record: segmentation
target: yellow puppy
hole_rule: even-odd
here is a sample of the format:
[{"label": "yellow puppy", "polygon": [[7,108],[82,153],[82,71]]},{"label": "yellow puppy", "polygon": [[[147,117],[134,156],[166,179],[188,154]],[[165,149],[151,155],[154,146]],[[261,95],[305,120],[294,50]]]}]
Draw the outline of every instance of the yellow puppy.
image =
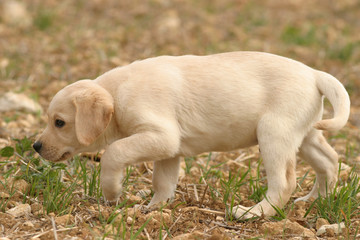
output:
[{"label": "yellow puppy", "polygon": [[[265,199],[250,209],[240,206],[234,208],[233,213],[236,217],[244,219],[263,214],[267,216],[276,214],[271,204],[281,208],[286,204],[296,186],[296,152],[316,170],[317,180],[311,192],[299,201],[325,194],[326,188],[331,189],[337,180],[338,160],[337,154],[326,141],[320,130],[338,130],[346,124],[349,116],[350,102],[348,94],[339,81],[329,74],[315,70],[291,59],[261,52],[233,52],[206,56],[163,56],[135,62],[127,66],[116,68],[100,76],[94,80],[81,80],[66,87],[57,93],[50,104],[48,111],[49,124],[33,147],[42,156],[51,161],[62,161],[78,153],[106,149],[101,161],[101,184],[104,195],[108,200],[116,200],[121,193],[121,184],[126,166],[147,161],[154,161],[153,186],[155,193],[149,206],[173,197],[178,179],[180,156],[191,156],[210,151],[227,151],[259,144],[267,175],[268,189]],[[328,98],[334,109],[334,118],[322,121],[323,106],[323,96]]]}]

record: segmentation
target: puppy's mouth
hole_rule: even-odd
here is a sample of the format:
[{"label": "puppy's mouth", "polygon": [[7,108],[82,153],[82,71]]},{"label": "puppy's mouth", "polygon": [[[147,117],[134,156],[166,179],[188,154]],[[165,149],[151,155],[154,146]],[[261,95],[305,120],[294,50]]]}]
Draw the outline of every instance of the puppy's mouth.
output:
[{"label": "puppy's mouth", "polygon": [[70,152],[66,152],[64,153],[63,153],[59,159],[56,161],[62,161],[67,159],[71,157],[71,153]]},{"label": "puppy's mouth", "polygon": [[59,158],[55,158],[46,156],[41,156],[44,158],[49,161],[54,162],[60,162],[68,159],[72,157],[74,155],[69,151],[67,151],[63,153]]}]

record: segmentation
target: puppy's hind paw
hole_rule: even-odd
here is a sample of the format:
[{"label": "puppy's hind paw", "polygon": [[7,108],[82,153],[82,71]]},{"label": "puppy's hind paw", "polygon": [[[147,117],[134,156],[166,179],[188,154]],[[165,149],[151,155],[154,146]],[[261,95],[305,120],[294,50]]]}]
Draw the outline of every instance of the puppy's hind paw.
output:
[{"label": "puppy's hind paw", "polygon": [[168,204],[167,201],[162,201],[152,204],[149,203],[146,207],[149,211],[151,211],[158,210],[162,208]]},{"label": "puppy's hind paw", "polygon": [[234,206],[232,210],[232,214],[236,219],[241,220],[247,220],[260,217],[263,215],[262,212],[258,211],[253,207],[245,207],[241,205],[236,205],[238,206]]},{"label": "puppy's hind paw", "polygon": [[107,206],[115,206],[119,205],[120,200],[119,198],[115,200],[109,200],[105,198],[107,197],[103,197],[104,205]]},{"label": "puppy's hind paw", "polygon": [[174,197],[173,193],[169,194],[158,194],[156,192],[148,205],[148,207],[157,206],[163,206],[164,204],[171,203],[173,201]]}]

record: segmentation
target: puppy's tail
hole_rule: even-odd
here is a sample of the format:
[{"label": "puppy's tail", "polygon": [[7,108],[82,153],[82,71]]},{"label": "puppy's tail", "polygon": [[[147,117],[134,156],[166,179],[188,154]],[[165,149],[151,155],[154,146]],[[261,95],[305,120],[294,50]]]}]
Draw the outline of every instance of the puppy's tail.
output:
[{"label": "puppy's tail", "polygon": [[321,71],[316,71],[317,80],[316,84],[321,94],[328,98],[333,107],[334,111],[334,117],[330,119],[321,120],[314,124],[314,127],[320,130],[338,130],[345,126],[348,120],[350,112],[350,101],[349,96],[343,85],[339,82],[336,78],[329,74]]}]

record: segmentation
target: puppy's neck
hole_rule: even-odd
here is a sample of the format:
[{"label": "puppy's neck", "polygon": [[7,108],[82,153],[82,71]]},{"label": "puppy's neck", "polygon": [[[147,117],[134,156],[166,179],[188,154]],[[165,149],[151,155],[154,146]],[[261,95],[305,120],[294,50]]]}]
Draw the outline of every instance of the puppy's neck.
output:
[{"label": "puppy's neck", "polygon": [[107,127],[103,133],[96,139],[94,143],[92,143],[89,147],[90,149],[86,151],[92,150],[90,151],[97,151],[105,148],[112,143],[117,140],[123,138],[122,134],[119,129],[114,119],[112,119]]}]

